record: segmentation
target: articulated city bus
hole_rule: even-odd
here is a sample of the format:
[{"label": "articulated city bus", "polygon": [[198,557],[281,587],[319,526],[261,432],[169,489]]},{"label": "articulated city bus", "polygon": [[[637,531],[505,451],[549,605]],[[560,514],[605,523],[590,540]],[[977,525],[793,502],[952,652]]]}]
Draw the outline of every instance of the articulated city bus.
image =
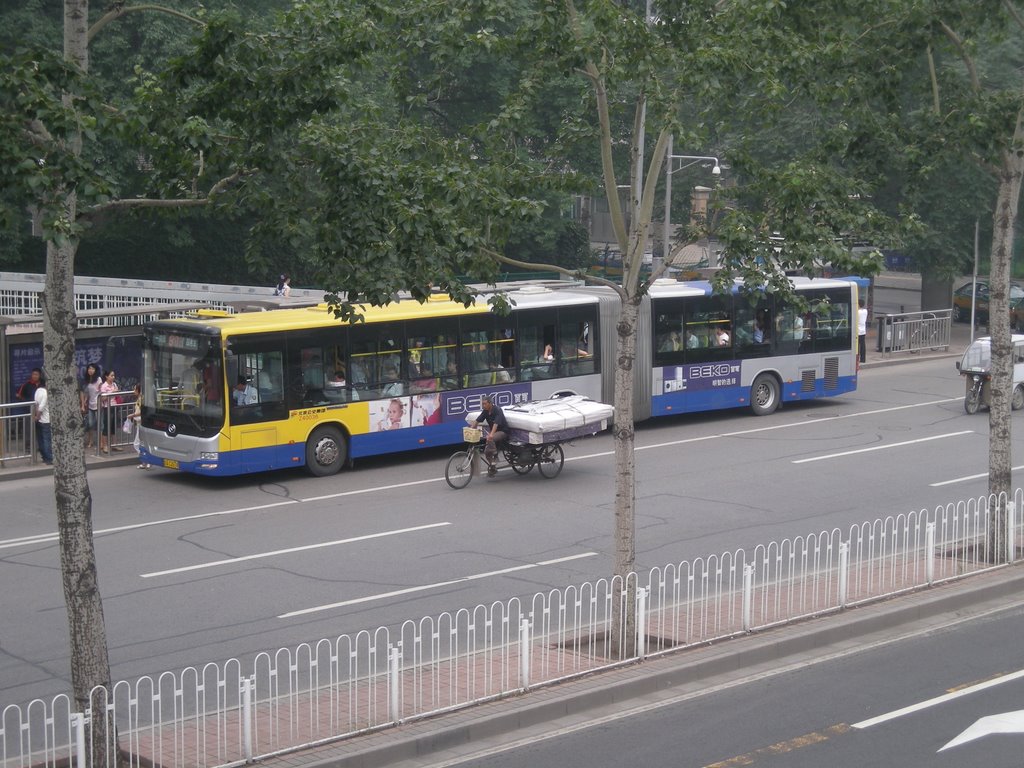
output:
[{"label": "articulated city bus", "polygon": [[144,329],[144,402],[140,438],[144,461],[170,468],[214,475],[228,475],[301,465],[316,475],[332,474],[351,459],[460,442],[467,412],[479,409],[481,397],[489,393],[500,406],[568,392],[601,398],[600,356],[597,351],[597,299],[593,296],[525,289],[517,291],[513,314],[499,317],[483,301],[468,308],[444,298],[426,302],[402,301],[383,308],[365,307],[361,323],[341,324],[326,305],[224,316],[152,322]]},{"label": "articulated city bus", "polygon": [[[260,312],[151,322],[144,330],[142,460],[163,467],[211,475],[233,475],[302,465],[315,475],[331,475],[353,459],[461,442],[466,414],[479,409],[482,396],[491,395],[499,406],[573,393],[612,403],[618,299],[609,289],[530,285],[509,288],[514,305],[510,315],[497,315],[483,300],[467,308],[440,296],[427,302],[402,301],[383,308],[364,307],[362,323],[342,324],[325,305]],[[645,298],[638,339],[634,405],[637,419],[748,405],[759,416],[773,412],[782,402],[838,395],[856,389],[855,283],[797,279],[794,286],[812,305],[804,312],[765,295],[753,303],[741,294],[714,296],[708,283],[657,282]]]}]

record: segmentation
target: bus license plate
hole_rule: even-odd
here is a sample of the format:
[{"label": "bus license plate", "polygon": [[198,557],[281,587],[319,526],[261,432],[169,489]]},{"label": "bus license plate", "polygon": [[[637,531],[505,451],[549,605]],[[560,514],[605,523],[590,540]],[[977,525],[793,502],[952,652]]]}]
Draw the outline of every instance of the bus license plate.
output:
[{"label": "bus license plate", "polygon": [[165,459],[163,461],[163,466],[166,468],[178,470],[179,468],[179,462],[175,460]]}]

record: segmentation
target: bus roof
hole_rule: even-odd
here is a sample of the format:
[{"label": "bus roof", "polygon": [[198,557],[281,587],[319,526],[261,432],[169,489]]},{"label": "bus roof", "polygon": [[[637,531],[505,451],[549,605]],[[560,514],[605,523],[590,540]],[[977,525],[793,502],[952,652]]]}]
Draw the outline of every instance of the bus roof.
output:
[{"label": "bus roof", "polygon": [[[713,289],[711,283],[705,280],[697,281],[678,281],[670,279],[658,280],[651,285],[650,292],[651,297],[702,296],[709,296],[713,294]],[[822,278],[792,277],[789,278],[796,292],[818,289],[840,289],[849,290],[851,282],[843,280]],[[735,280],[732,287],[732,293],[737,293],[742,285],[742,281]]]},{"label": "bus roof", "polygon": [[[221,317],[205,316],[157,321],[161,325],[171,325],[182,330],[190,329],[202,333],[218,333],[228,336],[243,334],[324,328],[339,323],[325,302],[314,306],[276,309],[259,312],[245,312]],[[394,302],[384,307],[359,306],[358,309],[366,324],[480,314],[490,312],[485,295],[477,298],[476,302],[468,307],[440,295],[422,303],[409,299]],[[539,286],[527,286],[508,292],[517,309],[593,304],[597,301],[596,297],[553,290]]]}]

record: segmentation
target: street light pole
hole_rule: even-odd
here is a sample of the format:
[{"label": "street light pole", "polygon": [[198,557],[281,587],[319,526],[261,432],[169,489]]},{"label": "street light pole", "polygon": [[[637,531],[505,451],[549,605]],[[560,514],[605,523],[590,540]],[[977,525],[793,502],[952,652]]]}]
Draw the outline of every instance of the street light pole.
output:
[{"label": "street light pole", "polygon": [[[718,158],[714,156],[699,156],[677,155],[673,154],[673,137],[669,135],[666,159],[665,186],[665,209],[663,225],[663,240],[661,257],[657,257],[652,265],[652,270],[658,267],[658,259],[667,259],[670,253],[672,174],[677,171],[691,166],[700,162],[712,161],[714,165],[711,171],[713,176],[721,176],[721,166]],[[690,161],[676,167],[674,163],[678,161]]]}]

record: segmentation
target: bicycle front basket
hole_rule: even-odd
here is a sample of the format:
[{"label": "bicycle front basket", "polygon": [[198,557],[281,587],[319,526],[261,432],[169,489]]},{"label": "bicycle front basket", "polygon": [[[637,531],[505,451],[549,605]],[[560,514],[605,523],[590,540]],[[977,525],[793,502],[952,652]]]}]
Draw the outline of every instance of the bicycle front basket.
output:
[{"label": "bicycle front basket", "polygon": [[470,443],[476,443],[480,441],[481,435],[480,429],[476,427],[467,427],[463,427],[463,440]]}]

